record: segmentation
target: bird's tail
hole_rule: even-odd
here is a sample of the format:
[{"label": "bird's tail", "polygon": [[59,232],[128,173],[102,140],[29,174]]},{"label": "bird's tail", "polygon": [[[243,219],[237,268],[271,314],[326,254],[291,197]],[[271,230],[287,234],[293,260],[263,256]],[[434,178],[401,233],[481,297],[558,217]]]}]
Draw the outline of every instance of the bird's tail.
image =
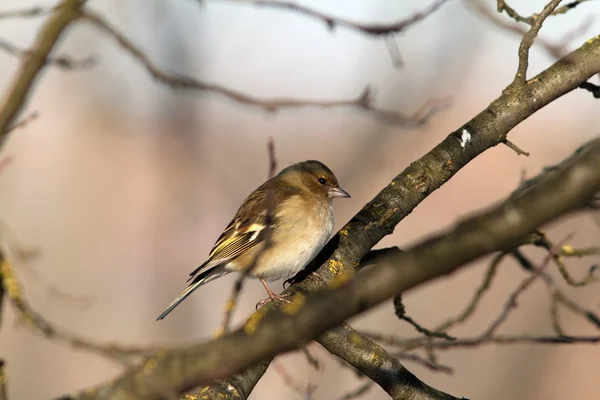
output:
[{"label": "bird's tail", "polygon": [[176,297],[157,318],[157,321],[162,319],[166,317],[172,310],[184,300],[194,291],[200,286],[220,277],[229,273],[230,271],[226,270],[222,264],[221,266],[217,266],[203,272],[194,278],[191,284]]}]

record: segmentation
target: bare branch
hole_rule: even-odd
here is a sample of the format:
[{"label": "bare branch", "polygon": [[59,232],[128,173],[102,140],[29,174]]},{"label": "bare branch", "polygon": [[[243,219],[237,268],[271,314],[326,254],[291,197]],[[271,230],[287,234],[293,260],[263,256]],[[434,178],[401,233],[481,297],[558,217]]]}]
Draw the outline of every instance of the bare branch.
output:
[{"label": "bare branch", "polygon": [[526,291],[529,286],[542,275],[545,269],[556,252],[559,251],[559,248],[553,248],[545,259],[540,267],[534,269],[532,274],[520,283],[506,301],[501,313],[499,315],[492,323],[488,329],[480,336],[485,337],[492,337],[495,332],[506,319],[510,313],[517,305],[517,298]]},{"label": "bare branch", "polygon": [[[539,16],[536,14],[532,16],[528,17],[523,17],[511,7],[503,0],[497,0],[497,10],[499,13],[506,12],[507,15],[515,20],[515,21],[525,23],[531,26]],[[573,9],[579,5],[587,1],[588,0],[575,0],[568,3],[563,6],[557,8],[549,15],[555,15],[564,14]]]},{"label": "bare branch", "polygon": [[338,26],[358,31],[365,34],[372,35],[387,35],[402,32],[417,23],[421,21],[441,7],[448,0],[435,0],[425,8],[415,12],[410,16],[404,19],[388,24],[367,24],[356,22],[325,14],[316,10],[296,3],[284,1],[261,0],[240,1],[245,4],[249,3],[258,6],[288,10],[314,19],[321,20],[331,31]]},{"label": "bare branch", "polygon": [[281,363],[274,362],[274,367],[276,371],[280,376],[284,382],[286,386],[290,388],[305,400],[312,400],[314,391],[317,389],[317,386],[309,383],[303,389],[295,380]]},{"label": "bare branch", "polygon": [[449,319],[436,328],[436,331],[446,331],[456,325],[464,322],[472,315],[473,315],[485,293],[490,289],[492,282],[496,275],[499,264],[503,260],[507,253],[501,252],[494,257],[487,270],[484,275],[484,278],[482,282],[475,292],[472,299],[467,305],[463,312],[457,316]]},{"label": "bare branch", "polygon": [[401,353],[394,354],[398,359],[403,360],[407,360],[418,364],[433,371],[442,372],[442,373],[451,374],[453,373],[453,369],[445,365],[442,365],[415,354],[401,352]]},{"label": "bare branch", "polygon": [[352,400],[357,399],[361,397],[368,392],[369,389],[375,385],[372,381],[368,381],[357,388],[343,395],[337,399],[335,400]]},{"label": "bare branch", "polygon": [[401,299],[401,295],[396,295],[393,300],[394,304],[395,313],[398,318],[407,322],[413,326],[418,332],[425,335],[425,336],[443,338],[449,340],[454,340],[455,338],[451,336],[444,332],[438,331],[440,330],[432,331],[423,327],[415,321],[410,317],[406,315],[406,311]]},{"label": "bare branch", "polygon": [[526,78],[529,60],[529,51],[534,42],[535,39],[545,20],[557,7],[561,0],[551,0],[543,9],[541,13],[532,20],[531,27],[524,35],[521,41],[518,52],[519,61],[516,75],[513,81],[513,85],[519,85],[523,86],[526,84],[527,78]]},{"label": "bare branch", "polygon": [[552,14],[553,15],[565,14],[579,5],[583,3],[589,1],[587,0],[574,0],[562,6],[557,8]]},{"label": "bare branch", "polygon": [[60,9],[51,15],[39,31],[29,56],[23,60],[17,76],[10,85],[5,95],[0,102],[0,139],[4,139],[6,135],[6,130],[18,116],[19,112],[25,107],[28,98],[32,92],[32,87],[42,68],[46,65],[49,54],[65,30],[74,20],[78,18],[80,8],[82,4],[81,0],[63,0],[58,6]]},{"label": "bare branch", "polygon": [[[592,20],[590,15],[582,24],[571,31],[564,35],[560,42],[554,42],[546,39],[542,36],[537,36],[534,41],[539,45],[554,59],[559,59],[568,53],[568,46],[573,39],[580,35],[591,26]],[[500,17],[501,16],[490,9],[480,0],[464,0],[477,13],[487,19],[495,25],[507,31],[515,33],[523,36],[529,31],[526,27],[520,24],[512,22]],[[573,62],[577,60],[571,59]]]},{"label": "bare branch", "polygon": [[549,336],[524,334],[522,335],[498,335],[486,338],[482,337],[463,339],[458,339],[452,342],[444,341],[437,341],[429,345],[439,349],[444,349],[464,347],[471,347],[494,344],[501,345],[521,344],[525,343],[532,344],[551,344],[555,345],[562,344],[591,344],[600,343],[600,336]]},{"label": "bare branch", "polygon": [[[355,368],[369,377],[381,387],[394,399],[403,400],[432,399],[456,399],[456,398],[432,388],[423,383],[402,365],[399,360],[388,353],[381,347],[356,331],[347,324],[343,323],[339,326],[329,330],[320,336],[318,340],[331,353],[336,354]],[[377,360],[376,364],[372,360]]]},{"label": "bare branch", "polygon": [[499,13],[506,12],[508,16],[514,19],[514,20],[518,22],[522,22],[527,24],[531,24],[533,18],[529,17],[524,17],[522,16],[518,13],[503,0],[497,0],[497,9]]},{"label": "bare branch", "polygon": [[145,349],[132,347],[128,348],[112,345],[97,344],[61,330],[55,327],[30,307],[23,292],[22,287],[14,271],[10,259],[11,251],[4,245],[0,262],[0,274],[3,290],[8,300],[14,307],[20,319],[30,328],[37,332],[41,333],[44,337],[64,342],[73,347],[90,351],[129,366],[132,361],[130,357],[143,355],[152,351],[152,349]]},{"label": "bare branch", "polygon": [[569,285],[577,287],[584,286],[590,283],[599,281],[594,275],[595,268],[590,268],[585,278],[579,281],[572,278],[565,264],[564,257],[577,256],[582,256],[588,254],[597,254],[599,249],[597,248],[590,248],[579,250],[575,249],[571,246],[565,246],[561,247],[556,251],[552,251],[557,246],[551,242],[545,234],[540,234],[539,238],[534,243],[534,244],[547,250],[551,255],[553,260],[562,276]]},{"label": "bare branch", "polygon": [[[65,70],[85,69],[90,68],[96,65],[97,61],[94,56],[89,56],[80,60],[75,60],[66,56],[60,56],[56,57],[47,57],[46,62],[45,60],[46,65],[50,64]],[[21,57],[26,57],[31,55],[32,51],[21,49],[4,40],[0,40],[0,49],[1,49],[14,56]]]},{"label": "bare branch", "polygon": [[19,121],[7,128],[6,132],[9,133],[17,129],[19,129],[23,128],[29,124],[31,122],[38,118],[39,114],[36,112],[32,112]]},{"label": "bare branch", "polygon": [[366,111],[385,122],[401,126],[412,127],[421,125],[432,114],[447,106],[447,100],[433,100],[433,105],[425,110],[421,110],[413,116],[407,116],[397,112],[376,108],[373,104],[372,90],[367,86],[359,96],[353,99],[331,100],[308,100],[288,98],[263,99],[256,97],[215,84],[203,82],[190,77],[176,74],[170,74],[157,67],[143,51],[102,17],[86,9],[82,14],[82,18],[91,23],[114,40],[137,61],[142,64],[151,76],[157,81],[174,89],[204,91],[221,95],[242,105],[258,107],[268,112],[274,112],[282,109],[315,107],[320,108],[330,108],[351,107]]},{"label": "bare branch", "polygon": [[19,18],[23,18],[40,16],[48,14],[60,8],[60,6],[53,7],[49,8],[45,8],[37,6],[27,9],[14,10],[4,11],[0,11],[0,19]]},{"label": "bare branch", "polygon": [[521,149],[513,143],[511,142],[507,139],[506,138],[503,142],[506,146],[512,150],[518,155],[523,155],[528,156],[531,154]]}]

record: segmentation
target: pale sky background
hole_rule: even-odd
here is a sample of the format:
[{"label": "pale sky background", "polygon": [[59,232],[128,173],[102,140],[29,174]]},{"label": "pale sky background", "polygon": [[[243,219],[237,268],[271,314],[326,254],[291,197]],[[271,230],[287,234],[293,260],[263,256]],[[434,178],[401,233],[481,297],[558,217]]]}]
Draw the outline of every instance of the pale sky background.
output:
[{"label": "pale sky background", "polygon": [[[221,324],[223,306],[235,277],[229,276],[203,287],[160,323],[154,318],[184,286],[188,273],[201,262],[246,195],[267,178],[267,137],[274,136],[279,167],[304,159],[319,159],[332,168],[353,199],[336,201],[336,228],[340,227],[398,173],[489,104],[514,77],[518,37],[494,27],[466,8],[462,1],[450,0],[424,21],[395,37],[405,65],[395,69],[384,40],[339,27],[330,32],[323,23],[289,11],[262,8],[231,1],[206,1],[203,7],[193,0],[95,0],[88,3],[135,42],[162,68],[258,96],[336,99],[356,97],[367,84],[374,88],[377,106],[406,113],[417,111],[428,98],[451,96],[453,106],[436,115],[421,129],[408,129],[378,121],[371,114],[355,109],[317,109],[285,110],[270,114],[256,108],[241,106],[221,96],[191,91],[174,91],[154,81],[139,64],[91,25],[81,22],[67,32],[57,52],[78,59],[93,55],[100,61],[92,70],[64,71],[50,67],[44,72],[25,112],[37,111],[41,117],[12,135],[2,153],[13,158],[0,177],[0,213],[3,241],[38,250],[41,256],[18,267],[31,305],[55,324],[93,340],[139,345],[174,344],[208,339]],[[377,246],[405,246],[454,223],[460,217],[505,197],[518,184],[523,168],[530,177],[546,165],[556,163],[598,132],[600,103],[585,91],[575,91],[535,114],[512,131],[508,138],[532,154],[528,159],[500,146],[484,153],[422,204]],[[477,399],[598,399],[597,375],[598,346],[533,346],[529,345],[457,350],[439,353],[439,361],[454,368],[452,377],[406,362],[406,366],[425,382],[454,395]],[[7,359],[10,399],[47,399],[106,380],[119,372],[119,366],[91,354],[43,339],[16,324],[13,310],[4,311],[0,339],[0,357]],[[406,294],[405,301],[409,315],[429,328],[462,310],[480,279],[484,268],[474,267]],[[315,400],[335,399],[362,383],[316,343],[309,347],[326,367],[315,372],[298,353],[278,358],[299,384],[318,384]],[[353,0],[302,1],[300,3],[343,18],[366,22],[388,22],[402,19],[431,1]],[[546,290],[539,281],[524,297],[501,332],[551,334]],[[469,337],[479,334],[499,312],[507,296],[524,276],[516,265],[504,263],[494,289],[471,322],[452,333]],[[596,18],[590,28],[569,46],[575,48],[599,31],[600,1],[590,1],[565,15],[550,19],[541,31],[545,38],[557,40],[591,16]],[[416,332],[394,317],[391,301],[351,321],[354,326],[409,337]],[[549,231],[556,241],[575,231],[574,246],[598,246],[600,233],[587,215],[554,224]],[[0,38],[27,48],[43,18],[0,20]],[[271,367],[254,391],[250,399],[300,399]],[[240,324],[265,294],[259,281],[248,281],[235,321]],[[18,59],[0,51],[0,90],[4,91],[18,69]],[[600,314],[597,288],[567,289],[568,295]],[[568,334],[598,334],[588,324],[565,313],[561,314]],[[533,48],[529,77],[553,63],[542,49]],[[569,260],[569,269],[578,278],[599,259]],[[543,8],[544,1],[512,2],[524,15]],[[53,3],[0,0],[0,10]],[[389,398],[377,386],[362,398],[370,400]],[[540,261],[544,253],[535,250],[527,252]],[[62,298],[54,289],[71,296]]]}]

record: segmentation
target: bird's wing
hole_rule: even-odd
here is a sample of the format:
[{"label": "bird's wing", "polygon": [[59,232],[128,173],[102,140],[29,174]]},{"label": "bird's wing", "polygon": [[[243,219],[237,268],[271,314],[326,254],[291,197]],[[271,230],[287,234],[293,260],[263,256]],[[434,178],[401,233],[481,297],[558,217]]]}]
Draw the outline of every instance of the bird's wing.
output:
[{"label": "bird's wing", "polygon": [[[216,242],[210,252],[208,260],[203,264],[190,273],[190,280],[195,276],[204,272],[214,267],[225,264],[236,258],[246,251],[264,241],[266,236],[267,218],[267,212],[265,198],[267,190],[267,182],[254,191],[244,202]],[[273,188],[273,201],[275,205],[272,221],[273,229],[277,223],[277,207],[285,197],[296,194],[297,189],[286,187]]]}]

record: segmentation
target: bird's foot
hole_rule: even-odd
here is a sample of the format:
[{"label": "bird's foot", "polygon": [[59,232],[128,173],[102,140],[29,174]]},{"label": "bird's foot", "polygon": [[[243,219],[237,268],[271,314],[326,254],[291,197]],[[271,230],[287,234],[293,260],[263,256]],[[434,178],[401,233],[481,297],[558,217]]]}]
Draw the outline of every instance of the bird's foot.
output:
[{"label": "bird's foot", "polygon": [[256,308],[257,309],[272,301],[278,301],[282,303],[288,304],[292,302],[285,297],[293,296],[293,293],[287,293],[279,295],[272,292],[270,293],[269,294],[269,298],[265,299],[262,300],[257,303]]}]

